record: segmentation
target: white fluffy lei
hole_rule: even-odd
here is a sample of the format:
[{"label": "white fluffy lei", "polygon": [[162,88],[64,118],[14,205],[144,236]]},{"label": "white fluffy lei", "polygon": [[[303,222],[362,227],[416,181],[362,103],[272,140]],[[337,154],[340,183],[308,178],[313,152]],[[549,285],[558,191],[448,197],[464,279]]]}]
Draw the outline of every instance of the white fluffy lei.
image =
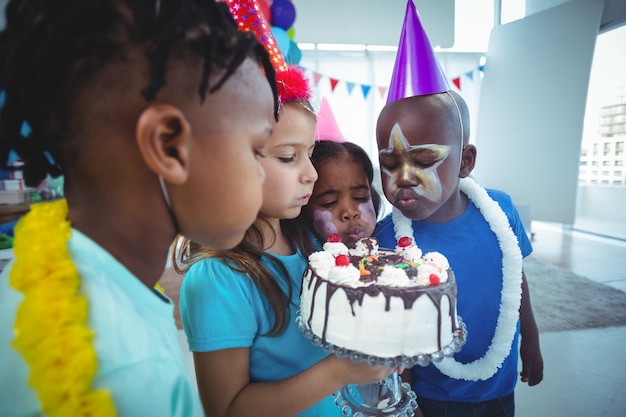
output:
[{"label": "white fluffy lei", "polygon": [[[477,207],[496,236],[503,254],[502,266],[503,278],[503,284],[499,314],[495,331],[491,344],[484,356],[472,362],[465,364],[458,362],[452,357],[444,358],[440,363],[433,363],[441,372],[452,378],[472,381],[489,379],[496,373],[509,353],[516,332],[521,298],[522,268],[522,256],[518,241],[509,224],[507,217],[497,202],[490,198],[486,191],[471,178],[462,178],[460,182],[460,188]],[[403,236],[413,236],[412,222],[394,207],[392,215],[396,240]],[[469,337],[472,337],[470,328]]]}]

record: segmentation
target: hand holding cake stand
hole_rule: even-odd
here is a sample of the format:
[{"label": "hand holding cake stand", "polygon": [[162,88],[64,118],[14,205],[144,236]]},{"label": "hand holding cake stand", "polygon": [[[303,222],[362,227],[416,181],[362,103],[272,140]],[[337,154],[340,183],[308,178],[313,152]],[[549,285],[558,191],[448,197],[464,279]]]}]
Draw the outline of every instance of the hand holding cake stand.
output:
[{"label": "hand holding cake stand", "polygon": [[[415,394],[408,383],[402,381],[396,370],[384,379],[376,383],[366,384],[349,384],[335,393],[335,404],[340,407],[344,416],[349,417],[414,417],[414,411],[418,406]],[[297,324],[306,337],[312,340],[313,344],[320,346],[325,350],[333,353],[340,358],[348,358],[356,362],[366,362],[372,366],[383,365],[389,368],[410,368],[416,365],[426,366],[432,362],[439,362],[445,357],[452,356],[461,349],[465,342],[467,333],[465,325],[459,316],[459,328],[455,333],[453,341],[439,351],[431,354],[425,354],[412,357],[402,356],[394,358],[383,358],[363,354],[349,350],[324,342],[312,332],[300,315],[297,316]]]}]

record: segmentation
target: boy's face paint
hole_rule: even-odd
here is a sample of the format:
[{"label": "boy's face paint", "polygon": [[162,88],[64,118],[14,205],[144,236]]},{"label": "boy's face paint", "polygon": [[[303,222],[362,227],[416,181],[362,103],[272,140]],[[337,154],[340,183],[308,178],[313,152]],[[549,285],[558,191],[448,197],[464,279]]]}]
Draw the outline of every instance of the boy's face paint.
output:
[{"label": "boy's face paint", "polygon": [[379,151],[379,158],[382,172],[388,176],[385,186],[385,194],[392,204],[402,209],[402,205],[408,204],[408,200],[413,200],[417,197],[423,197],[433,202],[438,202],[442,196],[442,188],[441,181],[436,169],[443,163],[450,153],[450,146],[434,144],[410,145],[397,122],[391,130],[388,147]]},{"label": "boy's face paint", "polygon": [[456,217],[463,208],[458,187],[461,173],[461,160],[463,145],[463,133],[459,110],[449,93],[436,94],[410,97],[389,103],[382,109],[377,122],[376,136],[378,145],[382,184],[387,200],[405,216],[411,219],[437,222]]}]

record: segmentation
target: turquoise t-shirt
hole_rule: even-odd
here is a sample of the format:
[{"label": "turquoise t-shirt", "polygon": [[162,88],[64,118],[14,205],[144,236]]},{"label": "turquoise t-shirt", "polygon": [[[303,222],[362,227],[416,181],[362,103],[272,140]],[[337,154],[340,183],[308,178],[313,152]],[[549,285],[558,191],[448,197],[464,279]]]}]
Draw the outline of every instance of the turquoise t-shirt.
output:
[{"label": "turquoise t-shirt", "polygon": [[[194,264],[184,276],[180,296],[180,310],[182,322],[192,351],[204,352],[232,348],[248,348],[250,353],[250,379],[256,382],[282,380],[300,373],[328,355],[304,336],[297,326],[295,319],[300,304],[299,299],[303,273],[306,267],[306,259],[298,253],[290,256],[277,256],[289,273],[292,286],[290,313],[287,329],[278,336],[272,337],[266,335],[273,325],[273,314],[267,299],[247,275],[233,270],[216,258],[205,259]],[[334,397],[330,396],[303,412],[299,416],[323,417],[341,416],[341,410],[332,402]],[[272,272],[285,292],[287,287],[280,272],[264,257],[262,261]]]},{"label": "turquoise t-shirt", "polygon": [[[173,304],[168,298],[148,288],[110,254],[90,239],[76,230],[72,230],[68,248],[81,277],[81,293],[87,297],[89,304],[88,324],[94,335],[93,343],[98,357],[98,370],[93,382],[95,389],[105,389],[111,392],[118,416],[125,417],[149,416],[172,417],[204,416],[196,387],[188,376],[174,321]],[[10,287],[8,275],[12,262],[0,276],[0,416],[40,416],[40,403],[35,393],[28,385],[28,368],[22,357],[10,346],[14,336],[13,326],[17,309],[24,296]]]}]

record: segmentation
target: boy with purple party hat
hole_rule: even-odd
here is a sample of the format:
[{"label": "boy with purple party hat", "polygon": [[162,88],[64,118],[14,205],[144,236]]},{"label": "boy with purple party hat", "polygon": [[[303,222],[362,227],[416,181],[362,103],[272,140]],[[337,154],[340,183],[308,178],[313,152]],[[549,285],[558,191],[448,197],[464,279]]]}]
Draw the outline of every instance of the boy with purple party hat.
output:
[{"label": "boy with purple party hat", "polygon": [[468,329],[467,342],[459,353],[425,367],[416,366],[405,373],[418,397],[418,413],[428,417],[513,416],[519,356],[522,362],[521,380],[533,386],[543,379],[543,361],[539,346],[539,340],[521,260],[532,252],[532,247],[518,214],[508,194],[495,190],[486,190],[469,177],[476,161],[477,148],[469,142],[469,110],[462,97],[450,89],[422,26],[413,2],[409,0],[386,105],[379,115],[376,132],[384,194],[393,206],[393,212],[378,223],[375,233],[381,247],[394,247],[401,236],[411,236],[423,251],[438,251],[446,255],[456,276],[458,288],[458,311]]}]

